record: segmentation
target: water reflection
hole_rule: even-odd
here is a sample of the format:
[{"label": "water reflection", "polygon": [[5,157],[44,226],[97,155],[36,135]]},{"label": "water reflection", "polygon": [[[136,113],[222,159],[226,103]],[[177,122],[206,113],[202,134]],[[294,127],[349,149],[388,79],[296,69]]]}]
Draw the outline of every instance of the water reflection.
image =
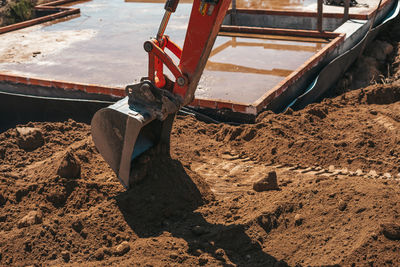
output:
[{"label": "water reflection", "polygon": [[[281,10],[290,9],[299,9],[305,6],[317,3],[315,0],[267,0],[269,1],[263,0],[236,0],[237,8],[241,8],[264,9],[277,9]],[[146,3],[165,3],[165,0],[124,0],[125,2]],[[192,0],[181,0],[180,3],[192,3]]]},{"label": "water reflection", "polygon": [[[236,73],[236,72],[247,73],[270,75],[285,77],[289,75],[294,70],[293,67],[286,69],[273,68],[269,69],[256,68],[248,66],[243,66],[236,64],[224,62],[216,62],[212,59],[216,57],[216,55],[226,50],[231,50],[240,47],[247,48],[245,54],[236,53],[236,57],[227,58],[229,61],[244,62],[250,57],[261,55],[262,53],[259,48],[269,50],[275,53],[281,53],[287,51],[309,52],[314,53],[318,52],[328,41],[322,40],[321,42],[309,43],[305,44],[296,42],[296,40],[288,40],[287,37],[283,40],[279,40],[279,42],[269,42],[267,37],[263,43],[260,39],[242,38],[232,37],[230,38],[221,36],[217,39],[225,39],[226,41],[220,45],[215,47],[210,54],[210,58],[205,68],[210,71],[222,71]],[[270,67],[267,62],[266,60],[266,66]],[[227,53],[233,53],[235,52],[229,51]],[[290,62],[289,58],[285,59]]]},{"label": "water reflection", "polygon": [[269,1],[263,0],[236,0],[237,8],[244,8],[265,9],[276,9],[280,10],[285,9],[299,9],[305,6],[307,6],[315,3],[317,1],[313,0],[267,0]]},{"label": "water reflection", "polygon": [[237,37],[219,36],[217,39],[199,84],[199,88],[196,94],[201,97],[228,100],[244,103],[252,103],[266,92],[271,89],[288,76],[308,59],[326,45],[327,41],[322,39],[311,41],[301,38],[294,38],[292,40],[287,36],[278,36],[259,38]]},{"label": "water reflection", "polygon": [[[0,70],[31,77],[121,87],[138,82],[140,78],[147,75],[147,55],[143,48],[143,42],[156,33],[163,14],[164,1],[146,3],[142,1],[125,4],[119,1],[95,0],[81,2],[73,7],[81,8],[81,14],[73,19],[66,18],[40,26],[5,34],[3,40],[15,38],[15,42],[8,45],[11,47],[28,44],[34,49],[26,58],[16,61],[16,59],[0,64]],[[259,35],[255,36],[242,34],[234,37],[219,36],[216,41],[209,61],[205,69],[196,93],[196,97],[206,97],[243,102],[253,102],[276,85],[324,46],[327,41],[313,38],[295,38],[287,36],[275,36]],[[171,19],[166,32],[176,43],[182,47],[191,8],[191,4],[181,4]],[[32,52],[42,52],[33,58]]]}]

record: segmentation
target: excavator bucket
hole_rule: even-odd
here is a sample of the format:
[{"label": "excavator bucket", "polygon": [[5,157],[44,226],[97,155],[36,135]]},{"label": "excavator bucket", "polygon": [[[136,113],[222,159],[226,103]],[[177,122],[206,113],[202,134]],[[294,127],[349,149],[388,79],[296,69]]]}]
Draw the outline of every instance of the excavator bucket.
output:
[{"label": "excavator bucket", "polygon": [[[145,177],[147,163],[152,158],[144,152],[154,147],[158,153],[168,154],[170,133],[175,115],[179,108],[190,103],[194,99],[194,94],[226,12],[231,0],[194,0],[185,39],[184,46],[182,50],[165,36],[164,32],[171,14],[175,11],[179,0],[167,0],[165,7],[166,11],[158,31],[156,39],[145,42],[144,47],[149,56],[148,77],[143,78],[140,84],[126,86],[127,97],[108,107],[97,112],[94,116],[91,124],[93,141],[103,157],[117,175],[123,185],[128,188]],[[174,76],[175,82],[168,79],[162,71],[165,64]],[[169,55],[163,49],[167,48],[180,59],[179,65],[175,64]]]},{"label": "excavator bucket", "polygon": [[[166,91],[154,87],[150,90],[151,82],[145,82],[138,85],[128,86],[127,89],[129,96],[106,108],[99,110],[94,116],[91,123],[91,131],[93,140],[97,148],[105,160],[117,175],[120,181],[126,188],[130,188],[133,184],[139,181],[143,178],[145,170],[140,165],[145,165],[146,160],[141,159],[141,155],[151,148],[157,148],[157,153],[169,154],[169,146],[170,134],[175,114],[179,107],[179,104],[173,104],[171,100],[173,96]],[[143,98],[143,87],[146,92],[146,99]],[[166,102],[169,108],[164,107]],[[155,110],[154,107],[160,108]]]}]

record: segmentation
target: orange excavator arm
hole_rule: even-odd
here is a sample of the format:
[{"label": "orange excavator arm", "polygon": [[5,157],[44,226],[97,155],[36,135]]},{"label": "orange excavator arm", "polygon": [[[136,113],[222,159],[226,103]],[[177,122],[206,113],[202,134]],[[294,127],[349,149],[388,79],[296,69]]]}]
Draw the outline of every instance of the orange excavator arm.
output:
[{"label": "orange excavator arm", "polygon": [[[195,91],[204,69],[231,0],[194,0],[184,43],[183,50],[171,40],[164,33],[171,15],[176,10],[179,0],[167,0],[165,7],[165,13],[156,36],[144,43],[144,48],[149,57],[148,76],[141,79],[141,83],[126,86],[127,97],[106,108],[99,110],[93,117],[91,126],[94,143],[105,160],[115,172],[123,185],[128,188],[145,177],[146,164],[143,156],[147,150],[152,149],[169,157],[169,146],[170,134],[175,114],[181,107],[190,103],[194,98]],[[164,74],[164,65],[168,68],[174,76],[172,80]],[[179,59],[179,63],[175,63],[165,50],[169,50]]]}]

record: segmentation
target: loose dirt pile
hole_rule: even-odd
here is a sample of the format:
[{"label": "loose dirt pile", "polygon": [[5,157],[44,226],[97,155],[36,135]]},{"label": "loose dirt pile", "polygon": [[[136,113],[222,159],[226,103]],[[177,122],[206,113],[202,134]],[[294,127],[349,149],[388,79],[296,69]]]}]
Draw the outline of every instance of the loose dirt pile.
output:
[{"label": "loose dirt pile", "polygon": [[[376,85],[315,104],[301,111],[277,115],[267,112],[261,115],[255,125],[232,126],[201,123],[191,117],[177,117],[172,136],[172,158],[153,158],[146,178],[129,192],[124,190],[113,173],[95,149],[90,136],[89,126],[71,121],[63,123],[33,123],[10,130],[0,135],[0,263],[4,265],[57,265],[85,263],[91,265],[129,265],[133,263],[142,266],[189,265],[293,266],[298,265],[400,265],[399,225],[400,217],[400,184],[398,180],[400,157],[400,88],[396,85]],[[254,184],[270,175],[276,171],[279,189],[266,191],[253,189]],[[30,140],[30,146],[26,146],[26,140]]]},{"label": "loose dirt pile", "polygon": [[[343,93],[357,84],[336,91],[340,95],[296,112],[289,110],[282,114],[262,113],[253,125],[232,126],[221,124],[206,124],[188,116],[177,116],[172,134],[171,157],[152,157],[146,178],[129,191],[125,191],[93,145],[89,126],[71,120],[63,123],[31,123],[0,133],[0,265],[71,265],[174,266],[328,266],[336,265],[353,266],[400,266],[400,72],[399,43],[393,43],[393,63],[390,67],[391,79],[384,79],[382,84]],[[356,70],[346,77],[355,77]]]}]

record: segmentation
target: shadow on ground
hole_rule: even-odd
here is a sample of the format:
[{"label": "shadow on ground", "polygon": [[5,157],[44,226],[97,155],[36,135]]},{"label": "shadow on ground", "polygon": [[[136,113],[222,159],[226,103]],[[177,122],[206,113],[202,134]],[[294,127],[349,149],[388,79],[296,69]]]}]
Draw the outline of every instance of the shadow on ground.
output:
[{"label": "shadow on ground", "polygon": [[[188,253],[194,256],[198,256],[202,253],[207,253],[224,264],[220,251],[224,250],[226,255],[232,263],[242,266],[274,266],[278,261],[273,257],[263,252],[261,246],[247,235],[245,231],[245,226],[236,224],[227,225],[210,223],[199,213],[195,211],[197,207],[207,203],[212,204],[214,196],[207,185],[198,175],[189,169],[185,170],[179,161],[168,158],[152,160],[148,175],[144,181],[128,191],[123,193],[116,197],[118,205],[128,224],[140,238],[156,237],[167,231],[175,237],[184,239],[189,245]],[[282,260],[278,266],[287,266]]]}]

